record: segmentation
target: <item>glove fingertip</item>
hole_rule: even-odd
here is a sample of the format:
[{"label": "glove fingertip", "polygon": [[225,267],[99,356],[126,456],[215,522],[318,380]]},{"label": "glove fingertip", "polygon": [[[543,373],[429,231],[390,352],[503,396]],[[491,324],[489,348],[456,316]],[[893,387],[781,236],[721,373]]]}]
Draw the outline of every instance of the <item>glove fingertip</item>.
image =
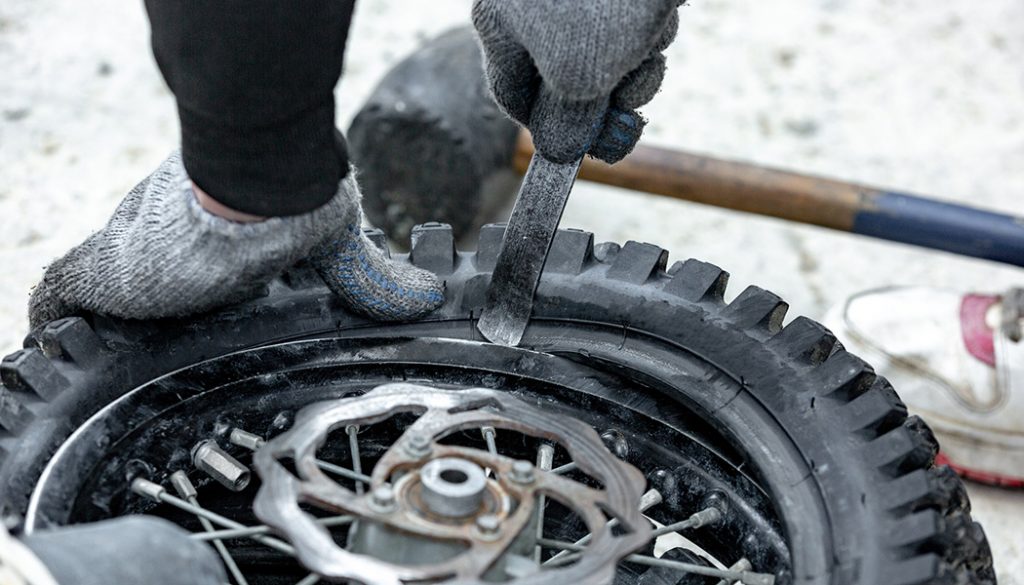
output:
[{"label": "glove fingertip", "polygon": [[591,156],[608,163],[613,164],[620,161],[631,153],[641,137],[646,126],[647,122],[636,110],[624,110],[613,108],[609,112],[605,119],[605,124],[589,152]]}]

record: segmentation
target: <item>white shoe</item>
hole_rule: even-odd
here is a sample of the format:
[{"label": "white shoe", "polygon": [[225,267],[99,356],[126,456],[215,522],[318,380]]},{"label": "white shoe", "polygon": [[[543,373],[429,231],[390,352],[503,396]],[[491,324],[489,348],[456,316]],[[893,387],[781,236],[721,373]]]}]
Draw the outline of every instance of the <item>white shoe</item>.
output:
[{"label": "white shoe", "polygon": [[947,463],[964,477],[985,483],[1024,488],[1024,343],[1021,339],[1024,322],[1024,290],[1016,289],[1001,297],[961,293],[920,287],[879,289],[859,293],[828,312],[825,322],[849,350],[873,364],[879,374],[888,378],[910,410],[928,421],[941,444],[940,463]]}]

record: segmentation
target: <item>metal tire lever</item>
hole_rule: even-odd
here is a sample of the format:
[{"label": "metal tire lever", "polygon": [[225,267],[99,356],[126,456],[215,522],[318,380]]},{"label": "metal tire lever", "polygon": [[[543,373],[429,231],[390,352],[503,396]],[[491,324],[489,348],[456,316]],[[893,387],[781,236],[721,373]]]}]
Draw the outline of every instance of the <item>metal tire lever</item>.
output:
[{"label": "metal tire lever", "polygon": [[555,163],[535,153],[517,198],[504,238],[502,247],[487,295],[486,305],[476,328],[492,343],[513,347],[520,344],[532,314],[535,293],[561,218],[582,164],[582,158],[569,163]]}]

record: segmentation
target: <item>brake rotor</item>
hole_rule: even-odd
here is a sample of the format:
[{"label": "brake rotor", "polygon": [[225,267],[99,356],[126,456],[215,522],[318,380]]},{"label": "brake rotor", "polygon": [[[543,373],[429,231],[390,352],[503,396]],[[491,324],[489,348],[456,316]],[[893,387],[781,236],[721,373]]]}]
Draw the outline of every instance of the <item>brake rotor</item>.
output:
[{"label": "brake rotor", "polygon": [[[254,456],[255,467],[263,482],[253,506],[257,516],[291,542],[301,563],[325,580],[387,585],[414,583],[479,584],[500,580],[521,585],[610,584],[619,562],[651,541],[652,527],[640,510],[646,480],[637,469],[612,455],[594,428],[574,418],[553,414],[496,391],[481,388],[451,391],[409,384],[390,384],[357,397],[315,404],[300,411],[291,430],[266,443]],[[366,490],[351,490],[332,479],[318,466],[317,452],[334,430],[375,424],[405,412],[419,416],[376,463]],[[518,432],[564,448],[580,471],[596,481],[600,489],[494,452],[440,443],[456,432],[483,428]],[[523,554],[536,546],[536,523],[541,497],[554,500],[575,512],[591,532],[591,540],[572,565],[543,568],[525,561]],[[308,508],[353,516],[353,550],[341,548]]]}]

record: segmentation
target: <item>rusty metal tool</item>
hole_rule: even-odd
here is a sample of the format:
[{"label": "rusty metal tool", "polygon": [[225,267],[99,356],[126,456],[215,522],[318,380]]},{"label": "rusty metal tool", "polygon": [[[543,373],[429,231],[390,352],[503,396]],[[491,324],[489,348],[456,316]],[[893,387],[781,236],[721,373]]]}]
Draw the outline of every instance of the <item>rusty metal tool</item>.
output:
[{"label": "rusty metal tool", "polygon": [[549,252],[571,191],[583,161],[579,159],[570,163],[560,164],[548,160],[538,153],[534,155],[527,171],[510,219],[488,293],[485,308],[477,325],[480,332],[491,342],[507,346],[518,346],[525,332],[532,312],[534,296]]}]

